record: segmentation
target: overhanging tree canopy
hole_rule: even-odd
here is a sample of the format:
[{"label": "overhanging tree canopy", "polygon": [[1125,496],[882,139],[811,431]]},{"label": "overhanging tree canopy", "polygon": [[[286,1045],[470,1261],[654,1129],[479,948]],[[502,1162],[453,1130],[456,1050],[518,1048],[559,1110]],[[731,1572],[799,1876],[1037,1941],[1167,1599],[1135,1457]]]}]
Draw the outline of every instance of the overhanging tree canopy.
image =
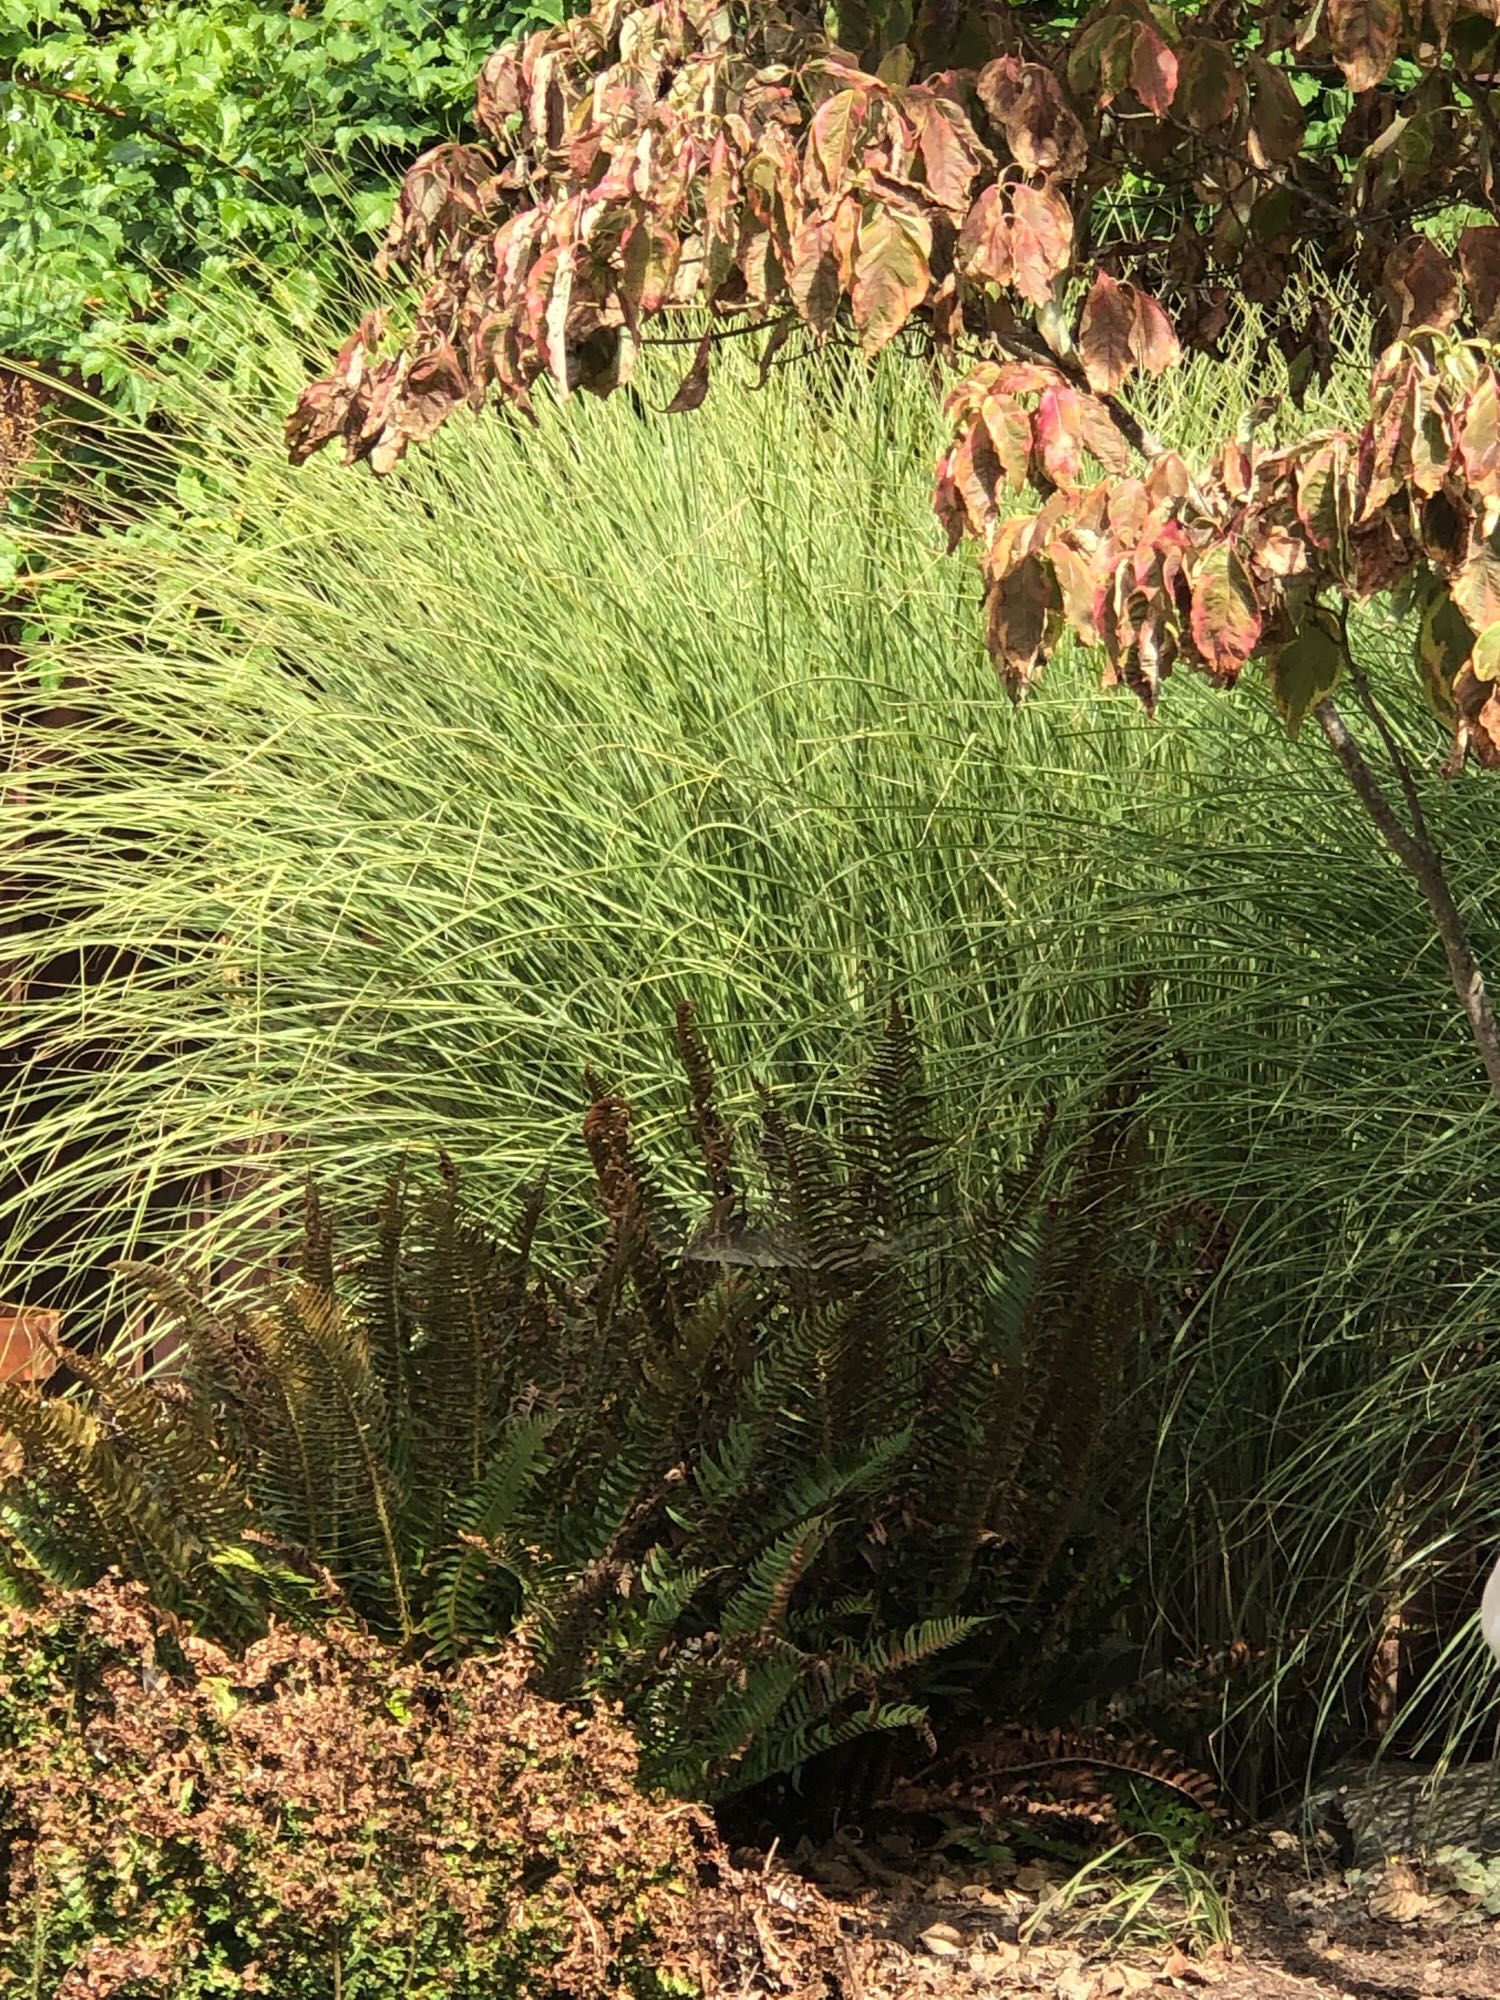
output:
[{"label": "overhanging tree canopy", "polygon": [[[1500,1037],[1405,762],[1348,647],[1348,603],[1403,592],[1419,613],[1416,662],[1430,700],[1453,731],[1449,767],[1500,763],[1500,395],[1491,341],[1500,334],[1500,0],[1212,0],[1195,9],[1106,0],[1075,17],[1042,6],[878,0],[841,6],[829,25],[788,7],[703,0],[597,0],[587,16],[496,53],[481,72],[476,111],[488,145],[435,147],[408,174],[382,259],[426,285],[412,335],[387,354],[379,314],[367,319],[288,421],[289,446],[299,461],[331,441],[383,472],[459,407],[498,394],[524,410],[538,382],[609,394],[674,311],[708,316],[673,408],[704,401],[715,341],[752,329],[769,340],[854,338],[870,356],[898,340],[955,357],[964,372],[946,401],[952,440],[937,465],[935,507],[950,540],[980,545],[990,652],[1017,693],[1069,627],[1149,706],[1178,663],[1227,686],[1258,659],[1293,730],[1312,712],[1388,842],[1426,895],[1497,1098]],[[1314,264],[1369,307],[1377,337],[1366,422],[1358,429],[1262,443],[1254,405],[1216,453],[1195,466],[1146,431],[1129,403],[1132,380],[1220,346],[1237,295],[1258,304],[1297,398],[1333,361],[1326,305],[1298,276]],[[1395,760],[1407,817],[1381,791],[1331,697],[1348,672]]]}]

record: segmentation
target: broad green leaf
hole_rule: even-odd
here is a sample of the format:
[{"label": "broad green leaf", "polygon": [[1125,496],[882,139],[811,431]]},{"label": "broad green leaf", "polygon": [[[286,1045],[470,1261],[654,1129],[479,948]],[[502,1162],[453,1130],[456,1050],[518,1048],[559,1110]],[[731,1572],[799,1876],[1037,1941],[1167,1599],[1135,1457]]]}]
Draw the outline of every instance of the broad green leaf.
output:
[{"label": "broad green leaf", "polygon": [[1453,715],[1452,687],[1455,677],[1471,656],[1476,634],[1445,588],[1439,587],[1430,594],[1419,625],[1416,647],[1416,660],[1428,704],[1441,721],[1451,722]]},{"label": "broad green leaf", "polygon": [[1477,638],[1468,665],[1477,679],[1485,681],[1500,679],[1500,622],[1485,629]]},{"label": "broad green leaf", "polygon": [[1305,720],[1317,702],[1336,691],[1344,668],[1343,648],[1331,616],[1319,607],[1313,607],[1300,631],[1265,664],[1275,700],[1290,734],[1295,741]]}]

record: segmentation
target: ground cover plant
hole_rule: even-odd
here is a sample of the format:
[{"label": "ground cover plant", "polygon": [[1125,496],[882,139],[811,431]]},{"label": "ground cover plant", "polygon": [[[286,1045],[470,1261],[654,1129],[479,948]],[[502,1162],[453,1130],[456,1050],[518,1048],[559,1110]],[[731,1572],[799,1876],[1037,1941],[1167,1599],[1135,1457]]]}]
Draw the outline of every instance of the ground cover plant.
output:
[{"label": "ground cover plant", "polygon": [[68,2000],[198,2000],[228,1992],[317,2000],[340,1994],[454,1995],[456,2000],[639,2000],[710,1993],[780,1968],[789,1949],[812,1980],[838,1969],[835,1924],[736,1875],[705,1817],[637,1789],[634,1744],[616,1717],[548,1703],[528,1687],[529,1659],[516,1650],[438,1677],[346,1626],[313,1633],[275,1626],[247,1649],[227,1652],[162,1615],[141,1590],[108,1579],[87,1592],[49,1593],[28,1610],[0,1610],[0,1734],[5,1834],[0,1850],[0,1966],[9,1992]]},{"label": "ground cover plant", "polygon": [[[1312,716],[1382,839],[1425,899],[1493,1097],[1500,1102],[1500,1031],[1412,771],[1350,641],[1347,603],[1396,596],[1422,614],[1416,665],[1452,730],[1451,769],[1500,759],[1490,688],[1499,646],[1500,389],[1485,340],[1500,326],[1500,229],[1491,221],[1498,29],[1485,8],[1404,9],[1342,0],[1311,12],[1280,0],[1185,13],[1119,0],[1042,22],[983,6],[855,9],[823,26],[790,9],[599,0],[586,18],[495,52],[477,84],[483,148],[437,147],[410,169],[384,251],[422,290],[415,326],[385,353],[383,316],[370,314],[288,419],[288,445],[299,462],[333,441],[379,472],[492,391],[524,412],[539,381],[607,396],[628,380],[653,322],[696,304],[709,318],[673,407],[703,402],[715,343],[750,326],[792,343],[853,332],[868,357],[900,340],[974,363],[946,400],[950,440],[938,463],[935,505],[953,546],[972,536],[983,551],[987,645],[1013,690],[1023,691],[1066,627],[1103,653],[1107,676],[1152,706],[1175,662],[1227,687],[1258,660],[1292,729]],[[1374,317],[1379,355],[1353,425],[1265,446],[1257,406],[1198,464],[1144,426],[1122,390],[1176,366],[1184,348],[1220,353],[1234,289],[1260,304],[1295,396],[1333,364],[1325,313],[1295,280],[1313,266],[1353,288]],[[1345,673],[1390,766],[1383,786],[1334,699]]]}]

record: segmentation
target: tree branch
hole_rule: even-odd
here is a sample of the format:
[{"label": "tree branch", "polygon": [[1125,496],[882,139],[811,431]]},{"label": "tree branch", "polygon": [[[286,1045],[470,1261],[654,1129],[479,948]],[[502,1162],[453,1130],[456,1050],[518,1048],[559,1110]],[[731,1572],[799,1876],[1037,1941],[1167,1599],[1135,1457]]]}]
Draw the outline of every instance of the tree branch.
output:
[{"label": "tree branch", "polygon": [[0,80],[14,88],[77,106],[99,115],[137,125],[146,136],[194,162],[237,175],[275,200],[276,191],[251,170],[225,160],[190,140],[186,140],[141,113],[117,106],[83,92],[46,84],[9,69]]},{"label": "tree branch", "polygon": [[[1451,893],[1439,852],[1427,836],[1419,812],[1416,823],[1424,828],[1419,833],[1405,827],[1371,771],[1332,696],[1326,696],[1314,706],[1314,716],[1365,810],[1390,849],[1420,888],[1445,951],[1452,984],[1463,1009],[1489,1082],[1492,1099],[1500,1107],[1500,1028],[1461,913]],[[1408,770],[1403,773],[1403,788],[1410,778]]]}]

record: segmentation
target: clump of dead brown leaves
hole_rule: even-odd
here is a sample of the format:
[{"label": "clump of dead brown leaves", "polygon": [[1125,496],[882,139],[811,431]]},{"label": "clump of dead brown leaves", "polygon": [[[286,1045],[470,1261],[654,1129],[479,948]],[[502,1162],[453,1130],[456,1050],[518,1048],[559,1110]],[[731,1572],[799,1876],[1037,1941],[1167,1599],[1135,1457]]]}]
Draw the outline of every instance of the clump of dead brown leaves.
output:
[{"label": "clump of dead brown leaves", "polygon": [[770,1870],[733,1867],[705,1813],[637,1790],[636,1745],[615,1714],[549,1702],[531,1688],[529,1656],[515,1645],[441,1675],[354,1629],[279,1627],[236,1656],[163,1617],[140,1589],[112,1578],[91,1590],[0,1613],[0,1985],[31,1980],[59,2000],[141,2000],[239,1992],[299,2000],[358,1985],[415,1997],[580,2000],[734,1992],[833,1997],[848,1989],[837,1919],[813,1888]]}]

